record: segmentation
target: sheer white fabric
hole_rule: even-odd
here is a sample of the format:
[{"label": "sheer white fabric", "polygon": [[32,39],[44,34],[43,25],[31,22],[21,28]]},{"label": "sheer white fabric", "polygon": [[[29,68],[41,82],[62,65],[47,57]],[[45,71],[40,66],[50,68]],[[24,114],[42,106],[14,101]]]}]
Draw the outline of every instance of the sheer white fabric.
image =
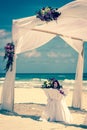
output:
[{"label": "sheer white fabric", "polygon": [[30,17],[28,18],[17,20],[13,20],[13,39],[14,43],[17,43],[16,48],[17,46],[16,50],[16,54],[17,54],[30,50],[32,50],[41,46],[47,43],[47,42],[55,37],[55,36],[56,35],[47,33],[39,32],[37,34],[37,31],[34,31],[30,28],[32,28],[36,25],[42,23],[44,23],[34,17],[34,19],[35,20],[31,21],[32,18]]},{"label": "sheer white fabric", "polygon": [[12,111],[13,111],[14,107],[14,87],[15,73],[16,61],[14,56],[13,70],[11,72],[9,68],[8,73],[7,71],[6,76],[3,87],[2,96],[2,100],[1,109]]},{"label": "sheer white fabric", "polygon": [[[21,53],[25,51],[34,49],[45,44],[46,43],[50,40],[57,35],[61,35],[65,37],[72,38],[79,40],[87,41],[87,35],[86,37],[87,31],[87,1],[86,1],[80,0],[82,1],[75,1],[68,4],[60,8],[59,7],[59,12],[60,10],[61,14],[57,21],[52,21],[47,23],[40,20],[34,16],[20,19],[14,20],[13,21],[13,39],[14,43],[17,43],[17,48],[16,53]],[[36,33],[35,31],[36,29]]]},{"label": "sheer white fabric", "polygon": [[78,39],[82,39],[83,41],[87,41],[86,32],[87,34],[87,1],[76,1],[72,2],[60,8],[59,9],[60,13],[61,11],[61,15],[58,19],[57,22],[53,21],[48,23],[49,24],[44,24],[40,26],[36,26],[35,29],[41,31],[45,31],[50,32],[56,34],[62,35],[68,37],[76,38]]},{"label": "sheer white fabric", "polygon": [[72,106],[78,108],[82,108],[82,86],[83,72],[83,64],[84,60],[82,54],[79,54],[78,62],[77,67],[76,79],[75,86],[73,94]]},{"label": "sheer white fabric", "polygon": [[[81,47],[78,41],[87,41],[87,1],[85,0],[77,0],[75,1],[63,6],[64,7],[59,8],[60,13],[61,11],[61,16],[59,17],[57,21],[53,21],[48,23],[44,22],[43,22],[34,16],[20,19],[14,20],[13,21],[13,28],[12,33],[13,37],[13,41],[16,45],[16,54],[17,54],[30,50],[34,49],[43,45],[46,44],[46,43],[57,35],[62,36],[63,39],[67,38],[68,45],[71,37],[72,40],[71,41],[73,41],[73,39],[77,40],[77,43],[76,42],[71,43],[70,41],[70,44],[76,50],[78,50],[79,54],[79,58],[76,77],[78,77],[77,80],[77,86],[82,86],[81,82],[83,69],[83,58],[80,52],[80,47]],[[12,75],[13,71],[12,73],[8,71],[4,85],[3,90],[3,99],[5,99],[6,100],[8,99],[8,95],[10,95],[10,93],[13,93],[13,88],[12,84],[14,84],[14,76],[11,76]],[[11,110],[11,109],[13,106],[13,101],[12,99],[12,103],[8,103],[11,101],[8,101],[7,106],[10,106],[7,108],[5,107],[6,109]],[[6,91],[8,92],[7,96],[5,95],[7,86],[12,87],[12,89]],[[3,101],[4,101],[4,105],[6,101],[2,100],[2,104],[2,105],[4,109]],[[78,89],[76,89],[75,92],[76,94],[78,91]],[[77,98],[79,98],[79,94],[78,93]],[[79,107],[81,106],[79,105],[74,105]],[[81,99],[77,101],[78,102],[80,102]],[[79,91],[81,88],[82,87],[79,87]],[[10,79],[10,76],[12,80],[12,82]],[[13,99],[13,97],[9,97],[11,98]],[[81,67],[81,72],[80,70]],[[11,81],[10,83],[9,80]],[[78,43],[78,45],[76,44]]]},{"label": "sheer white fabric", "polygon": [[72,121],[72,117],[67,105],[66,106],[65,96],[64,96],[61,94],[60,93],[57,89],[44,89],[45,94],[46,94],[48,99],[46,108],[42,115],[43,120],[45,117],[46,120],[53,121],[61,121],[65,123],[71,123]]},{"label": "sheer white fabric", "polygon": [[73,107],[80,108],[82,107],[82,86],[83,72],[83,66],[84,62],[83,51],[84,48],[83,47],[84,43],[83,45],[83,41],[69,38],[65,37],[60,37],[63,39],[74,49],[78,52],[78,59],[76,72],[75,83],[73,95],[72,104]]}]

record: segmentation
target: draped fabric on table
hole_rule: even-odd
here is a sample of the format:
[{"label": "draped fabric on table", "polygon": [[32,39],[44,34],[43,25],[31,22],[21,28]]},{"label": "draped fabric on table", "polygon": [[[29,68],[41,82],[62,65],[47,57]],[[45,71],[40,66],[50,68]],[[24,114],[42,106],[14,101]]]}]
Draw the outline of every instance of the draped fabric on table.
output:
[{"label": "draped fabric on table", "polygon": [[[87,41],[87,1],[83,0],[75,0],[77,1],[70,2],[70,3],[65,5],[57,10],[62,13],[61,14],[58,19],[57,21],[53,21],[49,22],[48,23],[44,21],[44,22],[34,16],[29,17],[15,20],[13,20],[13,30],[12,28],[13,42],[15,43],[16,47],[16,54],[17,54],[30,50],[32,50],[41,46],[45,44],[49,41],[57,36],[61,37],[64,40],[73,48],[77,51],[79,55],[78,57],[78,61],[76,73],[76,82],[75,86],[76,86],[74,90],[73,99],[72,103],[73,107],[81,108],[81,97],[82,83],[83,65],[83,54],[82,56],[83,49],[83,45],[84,41]],[[7,80],[9,80],[9,75],[12,76],[11,74],[14,72],[7,72],[7,74],[6,79],[4,85],[3,90],[3,98],[11,93],[12,89],[6,91],[6,86],[15,87],[11,83],[6,81]],[[4,110],[4,108],[3,101],[2,99],[2,105]],[[12,82],[14,82],[14,75],[13,78]],[[10,108],[6,108],[6,109],[11,110]],[[11,105],[12,108],[13,104],[13,102]],[[7,93],[7,95],[4,94],[5,93]],[[15,72],[14,69],[13,71]],[[58,44],[57,42],[56,44]],[[12,96],[11,98],[13,98]],[[14,74],[15,76],[15,73]],[[14,94],[13,95],[14,97]]]},{"label": "draped fabric on table", "polygon": [[[62,94],[56,89],[43,89],[43,90],[47,97],[47,104],[44,111],[43,111],[42,115],[42,119],[45,119],[51,121],[61,121],[65,123],[72,123],[73,119],[66,103],[66,97]],[[66,90],[63,89],[64,93],[66,93]]]}]

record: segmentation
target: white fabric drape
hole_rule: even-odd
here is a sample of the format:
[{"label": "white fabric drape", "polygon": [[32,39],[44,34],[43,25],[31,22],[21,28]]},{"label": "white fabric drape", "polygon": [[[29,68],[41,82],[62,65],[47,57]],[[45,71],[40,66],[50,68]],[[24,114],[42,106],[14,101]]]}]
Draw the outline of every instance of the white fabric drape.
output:
[{"label": "white fabric drape", "polygon": [[69,38],[73,38],[79,40],[87,41],[87,35],[86,37],[87,31],[87,1],[81,0],[79,1],[75,1],[68,4],[60,8],[59,7],[59,12],[60,10],[61,14],[57,21],[52,21],[47,23],[40,20],[34,16],[20,19],[14,20],[13,21],[13,39],[14,43],[17,43],[17,47],[16,54],[21,53],[25,51],[34,49],[43,45],[53,38],[57,35],[63,36]]},{"label": "white fabric drape", "polygon": [[60,37],[66,41],[66,43],[67,43],[74,49],[78,52],[78,59],[76,72],[75,83],[74,89],[72,102],[72,106],[76,108],[81,108],[82,106],[82,87],[83,83],[82,85],[83,75],[83,67],[84,63],[83,50],[84,49],[83,46],[84,45],[83,41],[69,38],[64,37]]},{"label": "white fabric drape", "polygon": [[[30,50],[32,50],[41,46],[47,43],[47,42],[55,37],[55,36],[56,35],[47,33],[40,32],[36,33],[38,32],[36,31],[31,30],[31,27],[33,27],[38,23],[38,19],[35,20],[34,18],[35,21],[30,21],[32,22],[28,24],[28,22],[28,20],[26,25],[25,22],[26,24],[26,19],[25,19],[20,21],[17,21],[13,20],[13,39],[14,43],[17,43],[16,54],[17,54]],[[40,25],[40,20],[39,23]]]},{"label": "white fabric drape", "polygon": [[9,68],[8,73],[7,71],[6,76],[3,87],[2,96],[2,100],[1,109],[8,110],[9,111],[13,111],[14,107],[14,88],[15,74],[16,60],[14,56],[13,68],[11,72]]},{"label": "white fabric drape", "polygon": [[79,55],[77,67],[76,78],[75,86],[73,95],[72,106],[77,108],[81,108],[82,106],[82,86],[83,72],[83,66],[84,60],[82,54],[80,53]]},{"label": "white fabric drape", "polygon": [[[61,16],[59,17],[57,21],[52,21],[48,23],[44,22],[43,22],[34,16],[20,19],[14,20],[13,21],[13,29],[12,33],[13,37],[13,41],[16,45],[16,54],[17,54],[30,50],[34,49],[43,45],[46,44],[46,43],[57,35],[64,37],[63,39],[66,40],[65,38],[66,36],[68,44],[72,46],[79,54],[79,59],[77,69],[77,73],[76,77],[77,81],[76,86],[78,86],[80,91],[82,84],[81,84],[83,68],[83,58],[78,48],[81,47],[79,41],[87,41],[87,1],[85,0],[77,0],[70,3],[63,6],[64,7],[59,8],[60,13],[61,11]],[[13,72],[8,72],[6,76],[6,77],[3,89],[3,99],[5,99],[2,103],[3,108],[5,108],[10,110],[10,108],[11,107],[12,109],[13,102],[12,102],[11,106],[8,105],[10,101],[7,102],[8,96],[9,95],[12,93],[13,93],[14,81],[14,75],[11,81],[10,78]],[[9,94],[5,95],[7,87],[8,85],[10,88],[9,92],[8,90],[7,93]],[[81,102],[81,98],[77,101],[76,100],[76,99],[72,101]],[[74,93],[78,93],[78,90],[76,88]],[[72,106],[80,107],[80,104],[78,105],[74,105]],[[9,83],[8,84],[7,79],[10,80],[11,82]],[[73,41],[73,45],[72,43],[71,45],[70,39],[72,39],[71,41]],[[6,108],[6,105],[9,106],[10,107]],[[77,96],[77,98],[79,98],[79,94]],[[78,103],[72,103],[74,104],[78,104]],[[14,98],[12,97],[10,96],[10,98]],[[72,40],[75,39],[76,41]],[[13,83],[13,87],[12,85]],[[80,84],[80,88],[79,86]],[[12,90],[11,88],[12,86]],[[3,105],[4,103],[5,105]]]}]

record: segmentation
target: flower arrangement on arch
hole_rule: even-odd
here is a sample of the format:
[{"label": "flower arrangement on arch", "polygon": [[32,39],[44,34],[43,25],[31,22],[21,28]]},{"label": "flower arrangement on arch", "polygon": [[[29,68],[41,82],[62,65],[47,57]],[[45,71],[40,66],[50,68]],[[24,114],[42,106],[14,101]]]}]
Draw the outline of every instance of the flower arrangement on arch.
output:
[{"label": "flower arrangement on arch", "polygon": [[15,51],[15,45],[12,43],[14,42],[10,43],[7,43],[5,47],[4,46],[5,52],[4,59],[7,59],[6,68],[5,66],[6,73],[9,69],[9,67],[11,72],[12,70],[13,64]]},{"label": "flower arrangement on arch", "polygon": [[61,12],[58,12],[58,8],[46,7],[44,7],[38,11],[36,17],[39,18],[41,19],[39,20],[50,22],[48,21],[56,20],[57,20],[57,19],[61,14]]}]

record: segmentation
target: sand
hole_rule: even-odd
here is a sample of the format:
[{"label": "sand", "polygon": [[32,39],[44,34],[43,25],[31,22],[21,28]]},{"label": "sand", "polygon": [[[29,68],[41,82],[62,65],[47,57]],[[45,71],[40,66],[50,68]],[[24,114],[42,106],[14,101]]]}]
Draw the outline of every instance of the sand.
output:
[{"label": "sand", "polygon": [[[80,130],[87,129],[87,126],[85,125],[83,125],[84,119],[87,113],[87,91],[85,90],[83,90],[82,95],[82,108],[81,110],[72,108],[72,98],[73,90],[70,90],[67,96],[66,97],[66,102],[73,117],[73,121],[72,124],[66,124],[59,122],[53,122],[39,121],[39,117],[43,114],[42,113],[46,106],[47,102],[47,98],[43,90],[44,89],[38,88],[15,88],[15,99],[14,108],[14,112],[2,111],[0,111],[0,130]],[[0,88],[0,97],[1,95],[1,86]]]}]

